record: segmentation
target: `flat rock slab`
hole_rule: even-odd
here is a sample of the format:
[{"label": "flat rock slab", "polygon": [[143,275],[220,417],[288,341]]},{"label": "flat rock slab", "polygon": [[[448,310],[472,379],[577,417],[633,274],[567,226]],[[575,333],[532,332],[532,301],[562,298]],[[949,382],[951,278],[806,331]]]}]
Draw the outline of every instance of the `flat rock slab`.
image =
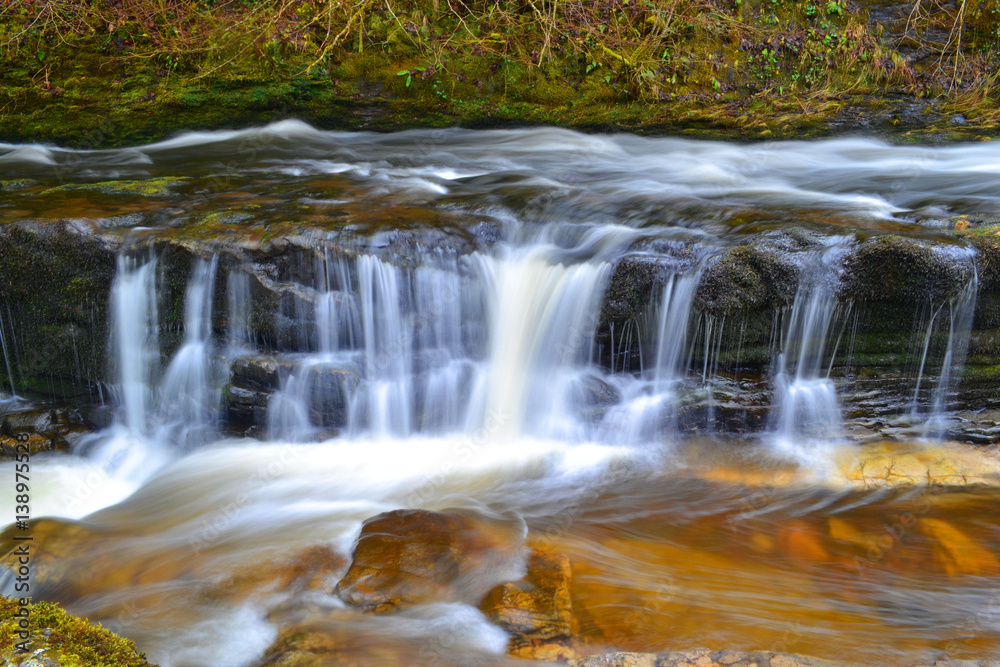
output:
[{"label": "flat rock slab", "polygon": [[457,513],[446,513],[421,510],[395,510],[369,519],[363,525],[348,572],[335,588],[335,594],[348,603],[367,611],[382,612],[399,606],[433,602],[463,601],[475,604],[495,585],[523,574],[523,558],[520,535],[507,526],[494,524]]}]

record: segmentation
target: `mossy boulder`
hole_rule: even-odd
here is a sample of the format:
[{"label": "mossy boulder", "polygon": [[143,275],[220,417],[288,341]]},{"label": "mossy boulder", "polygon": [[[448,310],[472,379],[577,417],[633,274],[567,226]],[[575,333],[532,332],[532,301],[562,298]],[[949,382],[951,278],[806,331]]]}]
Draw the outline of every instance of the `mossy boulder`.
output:
[{"label": "mossy boulder", "polygon": [[[0,664],[4,667],[107,667],[139,667],[150,665],[131,640],[119,637],[101,626],[71,615],[55,604],[48,602],[39,602],[22,607],[18,600],[0,596],[0,648]],[[23,639],[17,634],[21,630],[18,615],[22,609],[27,609],[29,638],[25,646],[29,652],[19,652],[17,646]]]},{"label": "mossy boulder", "polygon": [[765,239],[731,248],[713,260],[706,270],[696,296],[696,305],[700,310],[717,317],[727,317],[742,312],[764,309],[772,309],[788,305],[793,301],[798,285],[799,269],[789,255],[778,245],[773,245]]},{"label": "mossy boulder", "polygon": [[960,247],[925,242],[895,235],[886,235],[868,239],[858,244],[844,260],[840,297],[858,300],[913,304],[926,302],[941,303],[956,296],[966,287],[973,276],[973,264],[969,255]]}]

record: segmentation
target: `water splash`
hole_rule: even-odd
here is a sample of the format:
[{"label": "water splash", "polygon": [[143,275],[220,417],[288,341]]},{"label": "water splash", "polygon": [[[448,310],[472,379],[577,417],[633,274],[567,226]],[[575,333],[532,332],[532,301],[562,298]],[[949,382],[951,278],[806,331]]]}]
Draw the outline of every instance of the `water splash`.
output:
[{"label": "water splash", "polygon": [[810,266],[804,271],[791,308],[786,314],[786,324],[782,330],[781,343],[774,380],[772,427],[780,446],[795,451],[807,443],[836,441],[842,437],[842,422],[837,390],[830,376],[843,328],[850,305],[839,305],[835,295],[834,261],[844,251],[841,243],[812,256]]}]

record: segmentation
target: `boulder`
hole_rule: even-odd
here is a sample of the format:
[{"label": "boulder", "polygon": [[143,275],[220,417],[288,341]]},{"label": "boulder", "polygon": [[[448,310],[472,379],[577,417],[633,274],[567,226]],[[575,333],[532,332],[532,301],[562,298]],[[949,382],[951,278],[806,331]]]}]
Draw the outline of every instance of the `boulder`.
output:
[{"label": "boulder", "polygon": [[927,301],[939,303],[956,296],[968,283],[973,276],[974,266],[970,256],[954,245],[934,244],[893,235],[870,238],[856,245],[844,260],[840,297],[872,302],[883,302],[898,305],[905,304],[911,307]]},{"label": "boulder", "polygon": [[768,238],[734,247],[712,259],[703,276],[696,297],[696,305],[700,310],[717,317],[725,317],[762,309],[770,310],[791,304],[798,287],[799,269],[789,255],[780,246]]},{"label": "boulder", "polygon": [[575,652],[571,645],[576,629],[569,586],[571,575],[570,560],[564,555],[545,551],[533,550],[528,557],[527,574],[521,581],[505,583],[492,589],[478,606],[488,618],[510,634],[509,653],[518,657],[549,660],[573,657]]},{"label": "boulder", "polygon": [[413,510],[396,510],[373,517],[364,523],[354,551],[350,569],[335,588],[335,594],[348,603],[365,611],[382,612],[402,606],[433,602],[454,601],[477,602],[492,586],[510,577],[504,576],[520,564],[520,538],[507,526],[488,524],[463,514]]}]

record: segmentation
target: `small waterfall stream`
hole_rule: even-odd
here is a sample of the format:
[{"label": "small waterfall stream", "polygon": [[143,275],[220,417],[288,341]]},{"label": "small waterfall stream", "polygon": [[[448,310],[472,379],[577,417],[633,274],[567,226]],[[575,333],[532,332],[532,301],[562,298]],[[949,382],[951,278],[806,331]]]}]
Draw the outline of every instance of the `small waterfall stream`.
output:
[{"label": "small waterfall stream", "polygon": [[774,382],[774,427],[779,443],[786,447],[800,441],[836,441],[841,435],[842,418],[836,388],[829,375],[836,356],[846,315],[838,312],[840,308],[835,297],[835,285],[831,269],[844,248],[836,246],[810,258],[787,316],[788,324],[783,328]]},{"label": "small waterfall stream", "polygon": [[[694,648],[781,649],[866,665],[928,664],[939,659],[999,658],[1000,624],[989,612],[1000,572],[1000,529],[992,518],[1000,479],[990,450],[949,442],[958,420],[997,408],[995,396],[970,393],[963,369],[989,367],[994,276],[974,238],[947,227],[961,214],[985,229],[1000,202],[1000,174],[991,147],[942,148],[932,160],[913,147],[858,140],[732,144],[535,130],[381,134],[323,132],[290,120],[258,131],[193,134],[121,153],[45,150],[47,163],[23,167],[37,181],[0,211],[5,226],[10,210],[54,226],[82,247],[96,236],[93,266],[63,267],[76,301],[49,309],[14,302],[1,284],[0,344],[10,392],[29,393],[32,363],[59,368],[67,387],[77,378],[58,364],[62,350],[32,349],[32,333],[84,342],[90,285],[103,284],[100,355],[79,351],[78,375],[102,367],[68,391],[73,400],[111,388],[109,405],[87,405],[112,416],[59,452],[39,452],[32,462],[36,542],[60,560],[38,574],[38,591],[135,639],[161,667],[257,667],[280,633],[319,628],[356,664],[507,664],[507,635],[464,597],[383,614],[359,613],[331,592],[351,560],[362,522],[389,509],[428,509],[511,523],[518,528],[503,572],[523,573],[526,548],[541,548],[569,556],[580,654]],[[125,177],[165,182],[155,197],[107,188]],[[71,189],[44,180],[65,161]],[[939,486],[891,488],[897,477],[924,484],[935,470]],[[65,213],[92,196],[86,223]],[[889,186],[914,163],[922,168],[904,187]],[[57,418],[47,403],[31,423]],[[885,257],[914,260],[895,273]],[[308,587],[300,574],[323,559]],[[130,215],[143,229],[121,229]],[[14,504],[0,485],[0,507]]]}]

